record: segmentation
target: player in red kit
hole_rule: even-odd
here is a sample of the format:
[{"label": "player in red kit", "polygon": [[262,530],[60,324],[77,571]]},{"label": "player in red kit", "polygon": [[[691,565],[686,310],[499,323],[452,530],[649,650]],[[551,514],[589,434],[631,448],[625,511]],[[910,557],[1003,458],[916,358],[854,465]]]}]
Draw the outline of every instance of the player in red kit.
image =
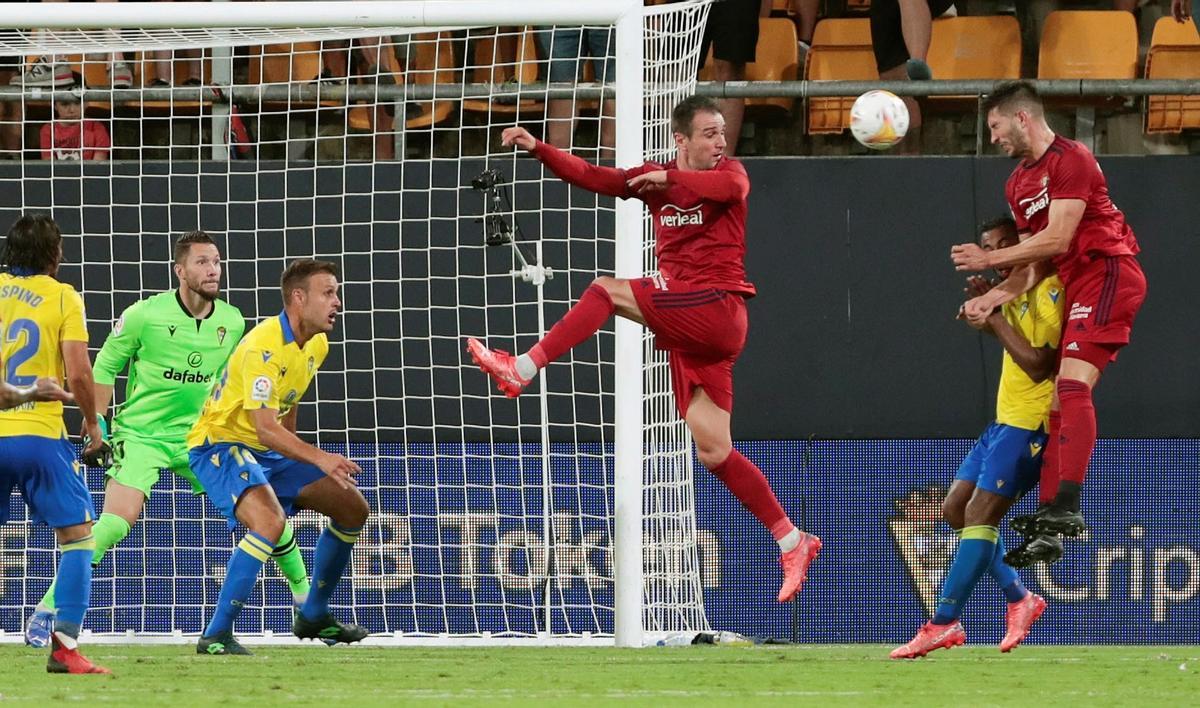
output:
[{"label": "player in red kit", "polygon": [[1118,350],[1129,342],[1133,321],[1146,296],[1146,280],[1135,256],[1140,248],[1122,212],[1110,201],[1106,179],[1092,153],[1080,143],[1054,135],[1045,121],[1042,103],[1032,83],[1018,81],[1002,85],[984,103],[992,142],[1020,161],[1006,183],[1006,197],[1022,235],[1022,242],[1012,248],[987,252],[972,243],[952,247],[951,257],[958,270],[980,271],[992,268],[1017,267],[1002,285],[964,304],[964,316],[976,321],[1038,282],[1048,268],[1047,258],[1056,268],[1065,288],[1066,314],[1060,348],[1060,360],[1039,489],[1040,506],[1034,514],[1014,519],[1012,525],[1018,532],[1078,535],[1086,528],[1079,506],[1080,491],[1096,438],[1096,418],[1091,394],[1107,365],[1116,359]]},{"label": "player in red kit", "polygon": [[659,276],[633,279],[598,277],[565,316],[528,353],[518,356],[487,349],[476,339],[468,339],[469,354],[509,397],[518,396],[540,370],[598,331],[614,313],[649,327],[655,334],[656,346],[668,353],[677,408],[691,431],[700,461],[768,528],[780,546],[784,580],[777,599],[782,603],[794,598],[822,544],[818,538],[794,527],[759,468],[732,447],[730,421],[733,400],[732,367],[743,348],[747,331],[746,299],[755,295],[755,287],[747,281],[743,264],[749,179],[741,163],[725,156],[724,119],[715,100],[692,96],[673,108],[672,125],[678,156],[668,165],[647,162],[639,167],[620,169],[594,165],[535,139],[520,126],[504,130],[502,142],[528,151],[564,181],[606,196],[643,199],[653,215]]}]

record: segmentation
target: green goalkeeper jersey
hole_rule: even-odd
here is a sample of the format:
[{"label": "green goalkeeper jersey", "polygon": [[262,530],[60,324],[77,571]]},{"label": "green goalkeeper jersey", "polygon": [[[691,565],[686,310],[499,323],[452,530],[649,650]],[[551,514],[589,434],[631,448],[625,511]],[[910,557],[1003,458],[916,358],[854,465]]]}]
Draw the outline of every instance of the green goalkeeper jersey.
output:
[{"label": "green goalkeeper jersey", "polygon": [[245,320],[237,308],[221,300],[215,300],[208,317],[197,319],[186,309],[176,289],[153,296],[133,304],[122,313],[97,356],[94,368],[95,382],[111,386],[128,361],[129,368],[125,399],[114,420],[113,436],[150,438],[182,444],[245,329]]}]

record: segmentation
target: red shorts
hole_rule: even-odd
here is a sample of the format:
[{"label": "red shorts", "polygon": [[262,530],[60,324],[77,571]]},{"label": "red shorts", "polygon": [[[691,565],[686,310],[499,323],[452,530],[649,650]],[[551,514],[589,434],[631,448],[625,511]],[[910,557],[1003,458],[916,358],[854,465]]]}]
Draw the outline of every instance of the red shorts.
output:
[{"label": "red shorts", "polygon": [[655,348],[669,352],[669,361],[676,404],[681,416],[685,417],[695,388],[701,386],[712,401],[725,411],[732,412],[733,396],[732,367],[744,346],[748,325],[745,301],[742,296],[716,288],[697,285],[677,280],[668,281],[660,276],[630,280],[635,299],[648,327],[655,335]]},{"label": "red shorts", "polygon": [[1146,296],[1147,285],[1145,277],[1136,259],[1131,256],[1101,256],[1092,262],[1066,285],[1066,311],[1060,351],[1061,356],[1082,359],[1103,370],[1108,363],[1116,360],[1118,350],[1129,342],[1133,322]]}]

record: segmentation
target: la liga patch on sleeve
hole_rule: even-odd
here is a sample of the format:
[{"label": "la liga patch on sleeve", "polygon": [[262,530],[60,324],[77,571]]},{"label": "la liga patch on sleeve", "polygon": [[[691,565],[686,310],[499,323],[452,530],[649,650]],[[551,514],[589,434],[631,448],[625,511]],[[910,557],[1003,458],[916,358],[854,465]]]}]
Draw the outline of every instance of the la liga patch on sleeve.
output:
[{"label": "la liga patch on sleeve", "polygon": [[259,376],[254,381],[252,385],[251,396],[252,401],[267,402],[269,400],[273,385],[269,377],[265,376]]}]

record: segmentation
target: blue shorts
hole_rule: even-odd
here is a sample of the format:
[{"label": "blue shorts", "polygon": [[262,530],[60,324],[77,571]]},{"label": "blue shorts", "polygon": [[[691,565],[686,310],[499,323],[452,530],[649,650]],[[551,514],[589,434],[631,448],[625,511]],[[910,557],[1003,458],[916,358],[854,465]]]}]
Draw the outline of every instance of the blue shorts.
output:
[{"label": "blue shorts", "polygon": [[961,464],[954,479],[974,483],[976,487],[1015,500],[1038,484],[1043,452],[1047,438],[1045,432],[1028,430],[994,422],[987,428]]},{"label": "blue shorts", "polygon": [[233,524],[236,520],[235,513],[236,505],[246,490],[252,487],[270,484],[287,517],[293,515],[295,498],[303,487],[326,476],[317,466],[287,458],[275,452],[250,450],[245,445],[230,443],[217,443],[191,448],[189,452],[190,467],[214,505]]},{"label": "blue shorts", "polygon": [[25,435],[21,436],[0,437],[0,524],[8,520],[8,501],[14,487],[18,487],[30,511],[30,520],[58,529],[92,521],[95,516],[93,504],[84,479],[84,467],[78,460],[73,446],[65,439],[56,440],[40,436]]}]

